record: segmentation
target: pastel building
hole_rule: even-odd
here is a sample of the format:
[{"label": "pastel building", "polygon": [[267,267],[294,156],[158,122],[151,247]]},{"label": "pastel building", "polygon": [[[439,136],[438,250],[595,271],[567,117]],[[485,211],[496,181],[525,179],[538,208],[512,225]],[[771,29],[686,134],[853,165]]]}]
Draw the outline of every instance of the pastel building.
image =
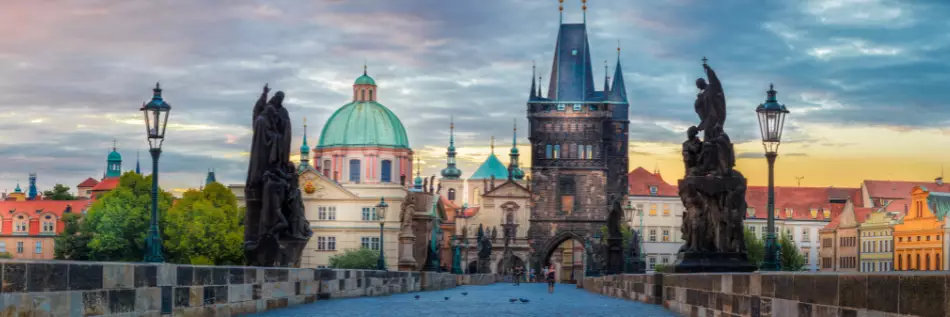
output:
[{"label": "pastel building", "polygon": [[[823,249],[820,251],[822,255],[822,271],[860,272],[859,262],[859,242],[858,229],[862,222],[867,219],[872,210],[871,208],[856,207],[852,201],[848,200],[844,206],[839,216],[831,221],[830,223],[820,230],[820,236],[823,242]],[[830,247],[824,247],[827,243],[830,239]]]},{"label": "pastel building", "polygon": [[88,200],[55,201],[51,200],[28,200],[24,201],[0,201],[0,252],[6,252],[12,255],[14,259],[26,259],[49,260],[54,258],[55,237],[64,230],[63,216],[70,213],[83,214],[88,205]]},{"label": "pastel building", "polygon": [[678,252],[683,243],[681,230],[684,207],[678,195],[678,189],[663,180],[659,171],[650,172],[640,166],[628,173],[628,202],[633,208],[633,214],[624,218],[632,229],[640,231],[642,226],[641,238],[643,242],[643,252],[647,266],[647,271],[652,271],[658,265],[668,266],[674,264]]},{"label": "pastel building", "polygon": [[947,237],[945,228],[948,209],[946,202],[950,200],[950,193],[946,192],[931,191],[926,186],[915,186],[907,200],[909,206],[906,215],[893,227],[894,247],[894,270],[932,271],[946,268],[946,253],[945,242]]},{"label": "pastel building", "polygon": [[867,218],[858,228],[860,237],[859,241],[860,245],[860,272],[881,272],[893,270],[893,226],[898,222],[900,214],[895,212],[888,212],[882,207],[869,214]]}]

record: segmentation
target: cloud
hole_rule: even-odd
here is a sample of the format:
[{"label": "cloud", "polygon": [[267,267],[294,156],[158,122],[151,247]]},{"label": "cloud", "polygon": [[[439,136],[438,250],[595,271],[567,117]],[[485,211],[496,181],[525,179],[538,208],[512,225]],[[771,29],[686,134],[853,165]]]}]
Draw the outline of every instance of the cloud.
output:
[{"label": "cloud", "polygon": [[[35,170],[43,188],[60,181],[69,185],[101,174],[114,138],[129,168],[137,151],[147,151],[138,107],[151,96],[155,82],[162,82],[164,98],[174,107],[161,163],[164,187],[194,187],[211,167],[223,183],[243,182],[250,131],[250,110],[264,83],[286,92],[298,145],[302,137],[303,117],[307,117],[310,146],[315,146],[326,119],[351,97],[350,85],[365,64],[379,85],[379,100],[399,116],[409,133],[411,146],[425,157],[429,175],[441,168],[448,139],[448,119],[453,116],[464,169],[473,171],[488,153],[490,136],[495,136],[500,157],[510,148],[513,123],[519,126],[518,144],[527,145],[525,109],[533,61],[544,80],[549,79],[558,22],[557,4],[544,0],[460,2],[447,5],[441,1],[234,1],[222,2],[90,1],[80,3],[13,0],[0,2],[0,20],[20,28],[0,39],[0,163],[8,167],[0,178],[6,188]],[[950,78],[950,37],[945,32],[948,6],[940,2],[877,0],[763,2],[754,6],[741,2],[675,0],[590,2],[587,19],[598,90],[604,77],[603,60],[612,76],[618,44],[631,106],[631,141],[677,147],[687,126],[696,125],[694,80],[703,75],[699,60],[706,55],[723,81],[728,102],[727,130],[736,144],[759,139],[753,108],[763,101],[769,82],[775,83],[780,98],[791,110],[785,136],[789,140],[811,140],[808,124],[879,125],[902,129],[942,126],[950,117],[943,109],[950,92],[942,88]],[[580,3],[565,2],[564,22],[581,21]],[[522,165],[530,163],[527,146],[522,151]]]}]

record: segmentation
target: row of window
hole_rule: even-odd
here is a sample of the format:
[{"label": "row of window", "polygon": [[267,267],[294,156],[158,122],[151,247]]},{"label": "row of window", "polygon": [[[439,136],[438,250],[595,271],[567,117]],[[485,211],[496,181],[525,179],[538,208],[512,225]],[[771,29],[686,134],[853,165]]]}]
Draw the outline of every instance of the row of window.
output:
[{"label": "row of window", "polygon": [[[546,104],[542,106],[542,111],[551,111],[556,109],[558,111],[567,111],[565,110],[570,109],[575,112],[579,112],[583,111],[585,104],[560,104],[554,105]],[[588,111],[598,111],[598,106],[594,104],[586,104]]]},{"label": "row of window", "polygon": [[[664,203],[662,206],[662,216],[671,216],[672,205]],[[654,203],[650,203],[649,216],[656,216],[658,213],[658,204]],[[642,216],[644,209],[644,204],[641,203],[636,205],[635,209],[637,216]],[[651,185],[651,193],[655,191],[655,187]]]},{"label": "row of window", "polygon": [[[317,244],[317,251],[336,251],[336,237],[316,236]],[[361,248],[365,248],[373,250],[380,250],[380,237],[360,237],[361,244]]]},{"label": "row of window", "polygon": [[[354,183],[359,183],[361,180],[361,160],[357,159],[349,159],[349,182]],[[383,183],[392,183],[392,160],[382,160],[380,163],[379,181]],[[322,166],[322,174],[335,180],[339,181],[338,175],[331,175],[332,160],[324,160]]]},{"label": "row of window", "polygon": [[844,247],[852,247],[856,245],[857,239],[856,237],[839,237],[839,246]]},{"label": "row of window", "polygon": [[[29,233],[29,225],[30,219],[22,215],[18,215],[14,220],[13,233]],[[54,233],[56,225],[56,220],[53,216],[45,215],[41,221],[41,233]]]},{"label": "row of window", "polygon": [[[811,241],[810,232],[809,228],[802,228],[801,235],[802,237],[802,241],[809,242]],[[790,237],[791,241],[796,241],[795,236],[791,228],[786,227],[784,230],[784,234]],[[767,237],[767,226],[763,226],[760,233],[761,238],[763,239]],[[757,226],[749,226],[748,228],[752,234],[757,234]],[[776,228],[780,231],[781,231],[781,228]],[[830,241],[829,244],[830,247]]]},{"label": "row of window", "polygon": [[[670,242],[671,240],[670,233],[670,229],[662,229],[662,242]],[[657,242],[657,230],[655,229],[649,229],[649,242]]]},{"label": "row of window", "polygon": [[380,246],[380,238],[378,237],[361,237],[361,248],[365,248],[373,250],[379,250]]},{"label": "row of window", "polygon": [[858,267],[857,266],[857,258],[855,257],[840,257],[839,260],[840,264],[840,268],[849,269]]},{"label": "row of window", "polygon": [[[17,254],[23,254],[25,246],[24,247],[24,242],[20,241],[16,242],[16,248],[15,250]],[[34,250],[36,254],[41,254],[43,249],[42,242],[35,242],[35,250]],[[7,249],[6,242],[0,242],[0,252],[8,252]]]},{"label": "row of window", "polygon": [[[336,206],[317,206],[318,214],[318,220],[331,221],[336,219]],[[361,218],[362,221],[377,221],[379,220],[378,216],[376,212],[376,207],[362,207]]]},{"label": "row of window", "polygon": [[595,131],[595,127],[594,124],[590,123],[583,124],[579,123],[545,123],[542,127],[541,132],[586,132]]},{"label": "row of window", "polygon": [[871,231],[873,232],[863,231],[861,235],[865,237],[871,237],[886,236],[890,236],[890,232],[884,231]]},{"label": "row of window", "polygon": [[[923,237],[925,241],[931,241],[931,236],[927,235],[929,236],[916,236],[916,241],[922,241],[922,237]],[[940,235],[937,235],[933,236],[936,241],[940,241],[941,238]],[[913,237],[907,237],[906,242],[910,242],[914,241]],[[904,241],[904,237],[898,237],[898,242],[902,242]]]},{"label": "row of window", "polygon": [[942,261],[939,253],[935,253],[933,259],[933,266],[932,263],[930,254],[925,254],[922,261],[921,254],[915,254],[913,257],[911,254],[901,255],[897,255],[896,258],[898,262],[896,266],[896,270],[910,270],[919,271],[942,270]]},{"label": "row of window", "polygon": [[891,271],[891,262],[887,261],[866,261],[862,263],[861,272],[884,272]]},{"label": "row of window", "polygon": [[670,263],[672,258],[676,256],[672,255],[664,255],[662,256],[648,256],[647,259],[648,265],[648,269],[652,270],[655,269],[655,266],[657,263],[659,257],[660,264],[667,265]]},{"label": "row of window", "polygon": [[892,241],[886,240],[879,240],[877,241],[864,241],[862,244],[862,253],[886,252],[892,252],[890,242]]},{"label": "row of window", "polygon": [[595,152],[599,149],[594,145],[563,144],[563,148],[561,144],[545,144],[544,158],[549,159],[593,159],[600,156]]}]

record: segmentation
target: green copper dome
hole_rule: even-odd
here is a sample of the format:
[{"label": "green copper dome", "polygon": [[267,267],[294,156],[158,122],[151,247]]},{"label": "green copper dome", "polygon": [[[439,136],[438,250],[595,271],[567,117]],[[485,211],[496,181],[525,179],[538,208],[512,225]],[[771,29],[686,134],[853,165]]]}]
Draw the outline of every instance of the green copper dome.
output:
[{"label": "green copper dome", "polygon": [[375,80],[369,76],[365,73],[359,77],[355,80],[354,85],[376,85]]},{"label": "green copper dome", "polygon": [[356,101],[347,104],[336,111],[328,120],[323,129],[319,143],[318,148],[345,146],[367,146],[401,148],[409,149],[409,142],[405,128],[397,116],[382,104],[374,101]]},{"label": "green copper dome", "polygon": [[113,151],[108,155],[107,160],[111,162],[121,162],[122,160],[121,156],[114,148]]},{"label": "green copper dome", "polygon": [[493,176],[499,180],[504,180],[508,178],[508,168],[492,153],[479,167],[469,179],[489,179]]}]

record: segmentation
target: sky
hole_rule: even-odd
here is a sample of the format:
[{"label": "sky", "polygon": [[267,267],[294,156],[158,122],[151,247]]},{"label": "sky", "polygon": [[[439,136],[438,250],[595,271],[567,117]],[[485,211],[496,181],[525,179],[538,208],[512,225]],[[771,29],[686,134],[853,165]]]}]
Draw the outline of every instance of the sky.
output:
[{"label": "sky", "polygon": [[[151,167],[140,108],[158,81],[172,110],[160,163],[162,187],[177,191],[200,186],[210,168],[223,184],[244,183],[250,139],[251,109],[264,83],[287,94],[286,104],[295,123],[296,144],[300,144],[305,116],[312,147],[328,117],[351,98],[351,84],[366,66],[379,85],[379,100],[400,117],[428,176],[444,167],[450,117],[454,116],[460,168],[469,176],[490,151],[490,136],[496,136],[497,152],[506,163],[514,122],[523,128],[533,62],[540,76],[548,79],[559,19],[556,0],[437,1],[337,0],[293,1],[3,0],[0,7],[0,85],[0,191],[12,191],[18,180],[25,189],[28,173],[37,172],[40,191],[60,182],[73,187],[87,177],[101,178],[114,139],[126,169],[133,169],[139,152],[143,171]],[[930,180],[940,175],[950,153],[948,97],[950,80],[950,2],[938,0],[637,0],[615,1],[589,0],[586,22],[595,66],[609,61],[611,75],[619,47],[630,104],[631,168],[657,169],[672,184],[684,173],[680,150],[686,128],[699,122],[692,106],[697,92],[693,82],[702,75],[701,60],[705,55],[723,82],[728,104],[726,130],[735,144],[739,167],[753,185],[766,185],[767,169],[754,110],[765,99],[769,84],[774,83],[779,99],[790,110],[776,167],[776,185],[807,186],[858,187],[863,179]],[[566,0],[563,20],[569,23],[582,21],[581,0]],[[602,89],[603,67],[595,68],[596,89]],[[521,128],[517,142],[528,143]]]}]

